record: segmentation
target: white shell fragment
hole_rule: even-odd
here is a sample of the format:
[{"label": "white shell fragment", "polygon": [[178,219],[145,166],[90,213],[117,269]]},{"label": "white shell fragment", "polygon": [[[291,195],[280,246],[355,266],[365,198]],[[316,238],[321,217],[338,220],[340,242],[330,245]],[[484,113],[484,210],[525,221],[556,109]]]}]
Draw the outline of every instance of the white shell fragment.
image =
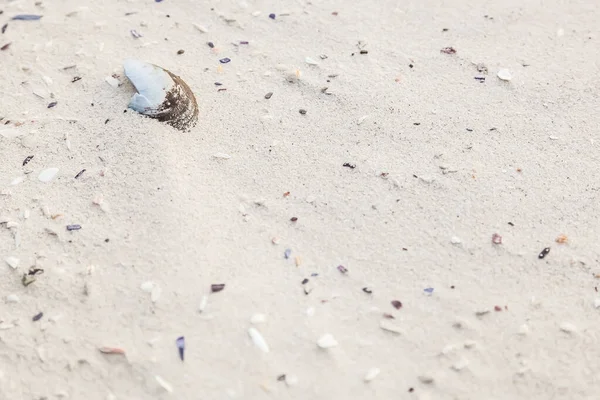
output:
[{"label": "white shell fragment", "polygon": [[469,361],[466,358],[462,357],[462,358],[452,365],[452,369],[456,371],[460,371],[464,369],[469,365]]},{"label": "white shell fragment", "polygon": [[168,124],[179,130],[188,130],[196,124],[198,116],[198,109],[197,102],[193,93],[187,84],[179,77],[156,65],[133,59],[129,59],[124,62],[125,74],[132,83],[138,92],[132,98],[129,104],[129,108],[155,119]]},{"label": "white shell fragment", "polygon": [[225,153],[219,153],[221,152],[213,154],[213,157],[219,159],[230,159],[231,157],[230,155]]},{"label": "white shell fragment", "polygon": [[577,327],[571,323],[565,322],[560,325],[560,330],[567,333],[576,333],[577,331]]},{"label": "white shell fragment", "polygon": [[160,297],[162,293],[162,289],[157,285],[155,285],[151,292],[151,301],[154,303],[156,303]]},{"label": "white shell fragment", "polygon": [[365,382],[369,382],[376,378],[379,374],[380,373],[380,369],[378,368],[372,368],[368,370],[364,378]]},{"label": "white shell fragment", "polygon": [[20,261],[18,258],[10,256],[5,259],[6,263],[13,269],[17,269],[19,265]]},{"label": "white shell fragment", "polygon": [[285,383],[289,386],[293,386],[297,385],[299,378],[295,375],[286,374],[285,381]]},{"label": "white shell fragment", "polygon": [[380,324],[380,328],[384,330],[398,334],[402,334],[402,329],[393,323],[388,320],[381,320]]},{"label": "white shell fragment", "polygon": [[264,352],[267,353],[270,351],[268,345],[265,340],[261,333],[256,329],[254,328],[249,328],[248,332],[252,340],[257,347]]},{"label": "white shell fragment", "polygon": [[317,343],[318,347],[325,349],[326,349],[338,346],[338,342],[337,341],[333,336],[332,334],[326,334],[322,336],[322,337],[318,339]]},{"label": "white shell fragment", "polygon": [[264,323],[266,320],[266,315],[264,314],[255,314],[251,317],[250,321],[253,325]]},{"label": "white shell fragment", "polygon": [[199,32],[206,33],[208,32],[208,30],[205,26],[198,24],[194,23],[193,25]]},{"label": "white shell fragment", "polygon": [[49,168],[42,171],[41,172],[38,177],[39,180],[46,183],[52,181],[55,177],[57,174],[59,170],[58,168]]},{"label": "white shell fragment", "polygon": [[454,235],[451,239],[451,243],[455,245],[461,244],[462,242],[462,241],[459,237],[455,236]]},{"label": "white shell fragment", "polygon": [[140,289],[148,293],[151,293],[154,289],[156,285],[154,282],[150,281],[146,281],[140,285]]},{"label": "white shell fragment", "polygon": [[20,299],[19,298],[16,294],[8,294],[5,299],[6,303],[19,303]]},{"label": "white shell fragment", "polygon": [[208,301],[208,296],[206,295],[204,295],[201,300],[198,309],[198,310],[201,314],[204,311],[207,305]]},{"label": "white shell fragment", "polygon": [[509,70],[507,69],[500,69],[497,74],[498,78],[504,81],[510,81],[512,78],[512,76]]},{"label": "white shell fragment", "polygon": [[170,393],[173,393],[173,388],[171,384],[166,381],[161,377],[157,375],[156,374],[155,379],[160,386],[166,391]]},{"label": "white shell fragment", "polygon": [[105,81],[112,87],[116,89],[119,85],[119,80],[111,76],[109,76],[105,78]]}]

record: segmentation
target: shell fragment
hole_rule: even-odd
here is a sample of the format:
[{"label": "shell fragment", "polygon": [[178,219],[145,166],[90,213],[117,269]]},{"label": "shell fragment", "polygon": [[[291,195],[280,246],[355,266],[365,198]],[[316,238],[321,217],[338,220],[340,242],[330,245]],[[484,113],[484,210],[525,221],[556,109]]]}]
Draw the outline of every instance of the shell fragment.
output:
[{"label": "shell fragment", "polygon": [[317,342],[318,347],[325,349],[326,349],[338,346],[338,343],[336,339],[330,334],[324,334]]},{"label": "shell fragment", "polygon": [[57,174],[59,170],[58,168],[49,168],[42,171],[41,172],[38,177],[39,180],[46,183],[52,181],[55,177]]},{"label": "shell fragment", "polygon": [[17,269],[19,265],[20,261],[18,258],[12,256],[5,258],[5,262],[13,269]]},{"label": "shell fragment", "polygon": [[125,74],[139,92],[133,95],[128,107],[140,113],[168,124],[179,130],[188,130],[196,124],[198,116],[198,109],[197,102],[193,93],[187,84],[179,77],[167,70],[156,65],[133,59],[129,59],[124,62]]},{"label": "shell fragment", "polygon": [[261,333],[256,329],[254,328],[249,328],[248,332],[252,340],[257,347],[264,352],[267,353],[270,351],[269,347]]}]

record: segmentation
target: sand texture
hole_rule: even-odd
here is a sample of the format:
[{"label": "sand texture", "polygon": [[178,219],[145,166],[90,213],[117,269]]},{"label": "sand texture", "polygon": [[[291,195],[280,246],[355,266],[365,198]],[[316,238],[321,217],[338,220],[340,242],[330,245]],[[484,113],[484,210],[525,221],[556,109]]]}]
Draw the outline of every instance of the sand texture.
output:
[{"label": "sand texture", "polygon": [[[0,400],[278,399],[559,400],[598,399],[600,387],[600,156],[600,9],[594,1],[357,0],[353,1],[123,0],[57,1],[0,1],[0,47]],[[183,79],[197,96],[199,121],[189,132],[126,109],[135,89],[123,73],[123,61],[129,57],[157,64]],[[18,14],[43,15],[39,20],[11,20]]]}]

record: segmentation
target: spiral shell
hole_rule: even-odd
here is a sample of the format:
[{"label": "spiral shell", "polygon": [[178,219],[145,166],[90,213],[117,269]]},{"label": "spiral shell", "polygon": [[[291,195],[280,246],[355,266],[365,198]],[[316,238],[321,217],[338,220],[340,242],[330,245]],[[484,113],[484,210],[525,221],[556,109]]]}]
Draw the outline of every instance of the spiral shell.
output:
[{"label": "spiral shell", "polygon": [[159,66],[130,58],[124,62],[125,74],[135,87],[138,93],[133,95],[128,107],[142,114],[166,123],[179,130],[189,130],[197,123],[198,113],[198,107],[196,99],[191,89],[180,77]]}]

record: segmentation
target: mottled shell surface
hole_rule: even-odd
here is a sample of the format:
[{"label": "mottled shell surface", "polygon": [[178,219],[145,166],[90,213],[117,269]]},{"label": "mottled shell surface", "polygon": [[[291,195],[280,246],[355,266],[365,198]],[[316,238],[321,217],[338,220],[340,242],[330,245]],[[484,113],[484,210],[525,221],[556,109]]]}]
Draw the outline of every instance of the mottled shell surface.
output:
[{"label": "mottled shell surface", "polygon": [[197,123],[198,115],[198,107],[196,99],[191,89],[180,77],[161,67],[156,65],[137,60],[125,60],[124,65],[125,74],[132,83],[138,92],[132,98],[129,104],[129,108],[155,119],[166,123],[179,130],[189,130]]}]

